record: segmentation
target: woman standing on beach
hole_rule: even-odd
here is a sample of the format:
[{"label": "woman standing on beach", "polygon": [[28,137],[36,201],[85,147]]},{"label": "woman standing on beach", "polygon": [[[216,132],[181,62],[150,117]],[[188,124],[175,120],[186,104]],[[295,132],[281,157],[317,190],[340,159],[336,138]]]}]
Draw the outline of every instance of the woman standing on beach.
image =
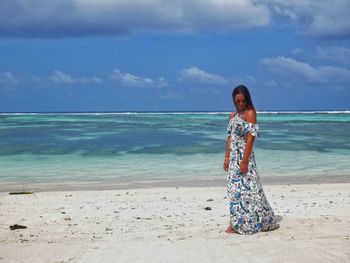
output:
[{"label": "woman standing on beach", "polygon": [[230,225],[226,231],[227,233],[252,234],[262,231],[267,231],[275,229],[279,227],[273,211],[266,197],[258,174],[253,149],[253,143],[255,138],[259,136],[259,128],[256,122],[256,112],[251,99],[248,89],[244,85],[239,85],[232,91],[232,98],[237,112],[230,114],[227,130],[228,135],[227,138],[224,165],[224,170],[228,171],[227,182],[227,192],[229,197],[230,219]]}]

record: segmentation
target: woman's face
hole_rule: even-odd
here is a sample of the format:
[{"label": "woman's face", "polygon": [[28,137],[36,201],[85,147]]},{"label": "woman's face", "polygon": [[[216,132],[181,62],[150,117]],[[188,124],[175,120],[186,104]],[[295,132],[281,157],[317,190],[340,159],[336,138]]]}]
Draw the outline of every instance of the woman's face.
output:
[{"label": "woman's face", "polygon": [[235,104],[237,109],[240,111],[245,110],[246,108],[246,102],[245,98],[243,94],[236,94],[234,98],[234,104]]}]

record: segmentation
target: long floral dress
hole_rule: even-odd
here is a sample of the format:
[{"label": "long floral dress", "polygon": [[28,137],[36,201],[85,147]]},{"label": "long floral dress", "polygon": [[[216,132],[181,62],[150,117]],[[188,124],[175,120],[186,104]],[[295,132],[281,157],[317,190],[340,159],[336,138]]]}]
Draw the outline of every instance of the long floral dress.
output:
[{"label": "long floral dress", "polygon": [[255,137],[259,137],[259,128],[258,124],[254,124],[246,121],[236,113],[229,121],[227,128],[227,132],[230,137],[230,156],[227,180],[227,193],[229,198],[230,218],[230,225],[233,230],[244,235],[256,233],[262,231],[267,231],[275,229],[279,227],[275,215],[265,195],[257,170],[254,152],[251,152],[248,162],[248,172],[243,175],[240,171],[240,163],[243,157],[246,143],[246,138],[248,133]]}]

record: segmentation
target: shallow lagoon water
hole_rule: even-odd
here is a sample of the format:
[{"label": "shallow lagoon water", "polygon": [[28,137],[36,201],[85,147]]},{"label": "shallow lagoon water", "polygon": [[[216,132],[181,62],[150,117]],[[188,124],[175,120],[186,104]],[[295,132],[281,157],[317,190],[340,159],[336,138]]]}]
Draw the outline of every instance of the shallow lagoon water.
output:
[{"label": "shallow lagoon water", "polygon": [[[226,136],[226,127],[229,113],[216,112],[206,113],[166,113],[4,113],[0,114],[0,182],[38,182],[106,180],[120,178],[193,178],[226,177],[225,173],[222,169]],[[260,136],[253,142],[259,176],[317,176],[346,175],[350,174],[350,140],[350,112],[258,112],[258,122],[260,129]]]}]

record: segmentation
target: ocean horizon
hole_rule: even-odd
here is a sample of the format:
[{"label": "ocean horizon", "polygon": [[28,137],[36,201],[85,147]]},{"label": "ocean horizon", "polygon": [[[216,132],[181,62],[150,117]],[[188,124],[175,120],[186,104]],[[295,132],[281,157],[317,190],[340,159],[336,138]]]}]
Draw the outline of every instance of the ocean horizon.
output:
[{"label": "ocean horizon", "polygon": [[[206,113],[211,114],[226,114],[232,111],[223,111],[217,110],[213,111],[199,110],[193,110],[175,111],[177,110],[169,111],[151,111],[153,110],[148,111],[128,110],[123,111],[0,111],[0,114],[91,114],[95,113],[108,114],[134,114],[138,113],[143,114],[147,113],[164,114],[181,114],[185,113],[204,114]],[[286,113],[295,114],[300,113],[311,114],[315,113],[336,114],[340,113],[349,114],[350,110],[258,110],[257,113],[275,114],[282,113]]]}]

